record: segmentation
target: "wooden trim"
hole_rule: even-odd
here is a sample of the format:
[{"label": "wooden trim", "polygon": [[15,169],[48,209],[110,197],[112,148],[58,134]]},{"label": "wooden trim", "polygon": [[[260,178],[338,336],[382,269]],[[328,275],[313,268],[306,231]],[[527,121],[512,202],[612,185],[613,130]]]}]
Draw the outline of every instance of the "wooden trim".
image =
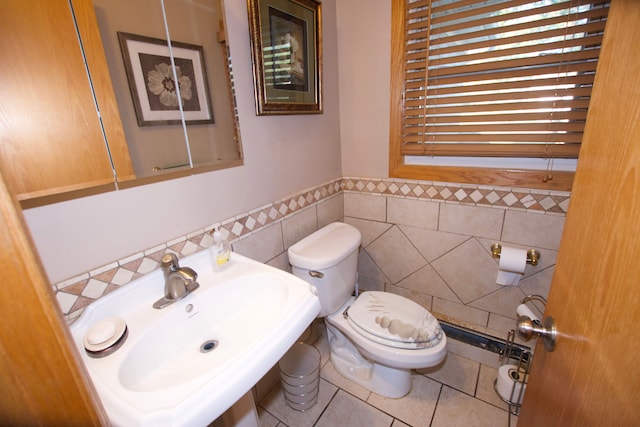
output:
[{"label": "wooden trim", "polygon": [[113,86],[109,72],[103,45],[98,28],[97,20],[91,0],[70,0],[73,8],[74,17],[90,75],[104,130],[107,143],[107,148],[118,182],[131,180],[136,178],[129,154],[127,143]]},{"label": "wooden trim", "polygon": [[389,177],[397,178],[443,182],[450,182],[524,188],[531,188],[562,191],[570,191],[572,185],[574,172],[552,172],[553,179],[545,181],[546,171],[494,169],[486,168],[452,167],[408,165],[404,164],[390,170]]},{"label": "wooden trim", "polygon": [[404,49],[404,36],[406,31],[405,22],[405,0],[392,0],[391,29],[391,53],[390,94],[390,127],[389,160],[389,177],[395,177],[394,173],[402,167],[404,163],[401,153],[402,144],[403,112],[404,108],[403,95],[405,72]]},{"label": "wooden trim", "polygon": [[0,174],[0,214],[1,242],[0,267],[3,273],[2,285],[3,296],[0,300],[0,310],[2,317],[0,324],[0,388],[3,394],[0,400],[0,412],[4,425],[97,426],[110,424],[76,349],[72,344],[71,336],[34,248],[19,207],[9,192]]}]

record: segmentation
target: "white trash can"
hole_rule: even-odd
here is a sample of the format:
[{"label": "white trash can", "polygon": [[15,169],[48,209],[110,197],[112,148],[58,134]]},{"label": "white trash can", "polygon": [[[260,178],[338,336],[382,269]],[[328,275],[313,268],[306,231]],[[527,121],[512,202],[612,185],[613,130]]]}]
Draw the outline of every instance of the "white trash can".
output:
[{"label": "white trash can", "polygon": [[304,411],[312,407],[317,401],[319,388],[320,370],[320,354],[316,348],[304,343],[296,343],[290,349],[281,359],[278,364],[283,388],[284,397],[286,402],[293,410]]}]

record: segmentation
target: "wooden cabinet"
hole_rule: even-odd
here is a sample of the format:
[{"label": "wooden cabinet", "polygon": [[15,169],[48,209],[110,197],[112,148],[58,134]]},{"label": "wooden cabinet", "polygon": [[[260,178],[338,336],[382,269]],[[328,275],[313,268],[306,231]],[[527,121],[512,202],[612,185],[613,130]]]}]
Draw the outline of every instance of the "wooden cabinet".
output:
[{"label": "wooden cabinet", "polygon": [[[68,0],[7,0],[0,5],[0,50],[3,56],[0,65],[0,168],[9,188],[20,200],[115,184],[114,171],[118,181],[130,180],[134,176],[97,26],[94,11],[90,0],[73,0],[73,13]],[[83,42],[79,42],[78,30]],[[74,15],[78,25],[76,30]]]}]

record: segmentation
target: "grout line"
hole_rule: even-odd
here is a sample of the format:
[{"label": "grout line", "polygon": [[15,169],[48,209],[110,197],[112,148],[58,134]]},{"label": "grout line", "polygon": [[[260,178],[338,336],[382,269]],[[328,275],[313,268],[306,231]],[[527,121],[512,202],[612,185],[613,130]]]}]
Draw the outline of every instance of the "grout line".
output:
[{"label": "grout line", "polygon": [[[328,402],[323,409],[316,420],[314,421],[313,426],[317,425],[317,424],[324,414],[328,409],[331,404],[340,390],[342,390],[340,387],[336,386],[336,390],[329,401]],[[332,384],[328,381],[325,380],[325,382]]]},{"label": "grout line", "polygon": [[440,399],[441,396],[445,385],[443,383],[439,383],[441,384],[439,394],[438,392],[438,397],[436,400],[436,401],[429,425],[430,426],[433,424],[438,407]]}]

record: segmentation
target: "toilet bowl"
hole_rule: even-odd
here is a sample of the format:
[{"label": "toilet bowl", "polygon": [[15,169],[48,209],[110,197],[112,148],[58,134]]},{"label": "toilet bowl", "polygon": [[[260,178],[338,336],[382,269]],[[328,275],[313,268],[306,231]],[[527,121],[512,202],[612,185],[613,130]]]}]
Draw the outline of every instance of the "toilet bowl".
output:
[{"label": "toilet bowl", "polygon": [[406,395],[411,389],[411,369],[425,368],[437,365],[443,361],[446,355],[446,337],[437,320],[425,309],[407,298],[387,292],[369,291],[353,297],[356,286],[358,249],[361,242],[361,233],[355,228],[345,223],[332,223],[310,235],[289,248],[288,253],[293,273],[312,284],[316,289],[322,306],[319,317],[324,317],[331,354],[331,361],[338,372],[349,379],[382,396],[396,398]]}]

